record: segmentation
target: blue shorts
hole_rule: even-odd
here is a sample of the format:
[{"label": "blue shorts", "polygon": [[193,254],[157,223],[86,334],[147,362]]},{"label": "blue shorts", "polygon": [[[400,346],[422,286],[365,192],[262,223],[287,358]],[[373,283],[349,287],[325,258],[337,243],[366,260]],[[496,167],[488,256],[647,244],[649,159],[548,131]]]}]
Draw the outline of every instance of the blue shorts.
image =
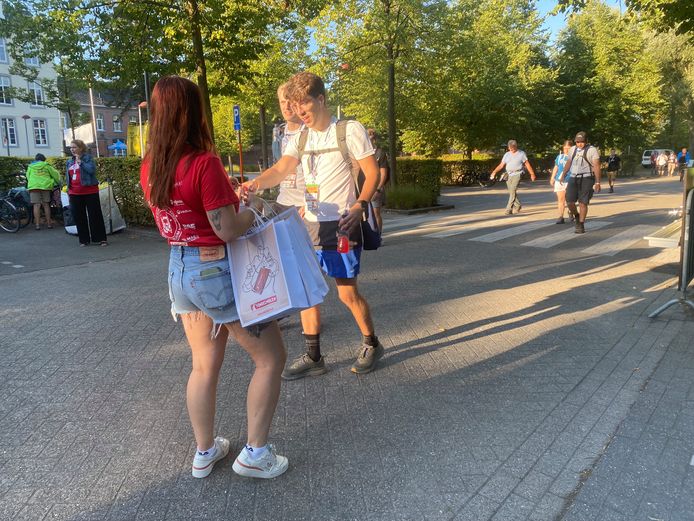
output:
[{"label": "blue shorts", "polygon": [[344,278],[348,279],[357,277],[360,271],[360,259],[362,248],[357,247],[352,249],[347,253],[340,253],[335,250],[317,250],[316,253],[318,257],[319,263],[323,271],[329,276],[333,278]]},{"label": "blue shorts", "polygon": [[197,247],[171,246],[168,276],[169,294],[171,301],[171,311],[174,318],[179,314],[201,311],[212,319],[215,325],[235,322],[239,320],[234,298],[231,280],[229,263],[227,258],[213,261],[201,261],[199,257],[199,251]]}]

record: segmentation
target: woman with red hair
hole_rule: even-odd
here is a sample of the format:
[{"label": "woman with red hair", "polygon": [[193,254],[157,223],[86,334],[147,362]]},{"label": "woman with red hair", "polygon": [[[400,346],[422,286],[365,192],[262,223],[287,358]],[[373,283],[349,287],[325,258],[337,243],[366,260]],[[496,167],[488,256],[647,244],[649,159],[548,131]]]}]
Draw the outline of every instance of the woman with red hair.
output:
[{"label": "woman with red hair", "polygon": [[281,475],[288,467],[288,458],[277,455],[267,439],[280,391],[280,378],[286,359],[286,353],[276,320],[246,329],[240,325],[233,294],[225,244],[245,233],[254,222],[254,214],[247,210],[239,211],[239,200],[232,188],[220,159],[216,154],[206,119],[199,89],[192,81],[171,75],[159,80],[153,89],[148,147],[141,171],[141,185],[162,236],[168,240],[170,247],[168,278],[172,315],[181,317],[192,354],[192,367],[187,386],[187,406],[197,445],[192,467],[192,476],[200,478],[208,476],[214,464],[226,456],[230,445],[227,439],[213,436],[217,385],[229,332],[252,358],[255,368],[247,393],[248,436],[246,445],[233,463],[233,471],[247,477],[272,478]]}]

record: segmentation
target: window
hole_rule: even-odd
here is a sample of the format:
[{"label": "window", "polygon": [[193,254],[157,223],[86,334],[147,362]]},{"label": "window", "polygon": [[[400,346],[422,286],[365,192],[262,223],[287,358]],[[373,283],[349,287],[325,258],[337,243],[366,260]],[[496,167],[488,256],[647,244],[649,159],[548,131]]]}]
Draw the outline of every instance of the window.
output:
[{"label": "window", "polygon": [[39,67],[40,63],[38,57],[25,57],[24,59],[24,63],[29,66]]},{"label": "window", "polygon": [[34,140],[35,146],[48,146],[48,141],[46,119],[33,119]]},{"label": "window", "polygon": [[61,113],[61,125],[63,129],[67,129],[71,128],[69,122],[69,117],[67,113]]},{"label": "window", "polygon": [[0,118],[0,124],[2,135],[2,143],[3,147],[11,146],[16,147],[17,145],[17,135],[15,122],[14,118]]},{"label": "window", "polygon": [[9,76],[0,76],[0,104],[5,105],[12,105],[12,99],[10,95],[9,90],[11,86],[11,81]]},{"label": "window", "polygon": [[8,63],[8,58],[7,54],[6,41],[4,38],[0,38],[0,63]]},{"label": "window", "polygon": [[129,118],[129,124],[136,124],[138,123],[137,118],[136,116],[130,115]]},{"label": "window", "polygon": [[29,92],[31,99],[31,106],[43,106],[45,103],[43,89],[39,83],[35,82],[29,82],[28,87]]},{"label": "window", "polygon": [[104,118],[103,114],[97,112],[96,117],[96,127],[97,131],[102,131],[102,133],[105,129],[104,122]]},{"label": "window", "polygon": [[122,132],[122,119],[120,116],[114,115],[113,118],[113,131],[116,132]]}]

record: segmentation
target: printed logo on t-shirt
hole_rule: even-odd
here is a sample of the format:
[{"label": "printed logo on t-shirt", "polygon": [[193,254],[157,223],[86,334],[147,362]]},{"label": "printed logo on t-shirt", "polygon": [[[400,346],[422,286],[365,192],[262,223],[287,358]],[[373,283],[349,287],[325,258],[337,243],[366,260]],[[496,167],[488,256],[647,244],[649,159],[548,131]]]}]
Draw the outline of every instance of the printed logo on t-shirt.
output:
[{"label": "printed logo on t-shirt", "polygon": [[165,238],[172,241],[179,241],[182,235],[183,229],[174,212],[167,209],[163,209],[155,208],[155,220],[162,235]]}]

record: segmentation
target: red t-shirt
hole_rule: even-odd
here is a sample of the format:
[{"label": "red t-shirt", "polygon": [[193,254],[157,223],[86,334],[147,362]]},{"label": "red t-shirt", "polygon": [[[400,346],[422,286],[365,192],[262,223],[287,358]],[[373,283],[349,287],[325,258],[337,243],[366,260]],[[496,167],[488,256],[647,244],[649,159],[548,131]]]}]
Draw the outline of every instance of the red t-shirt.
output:
[{"label": "red t-shirt", "polygon": [[[221,245],[225,243],[214,233],[205,212],[233,204],[238,212],[239,200],[232,188],[225,170],[218,156],[210,152],[193,153],[183,155],[178,164],[175,175],[175,181],[169,209],[162,209],[149,205],[161,234],[172,245],[193,246],[195,247]],[[141,168],[141,184],[147,201],[149,199],[148,172],[150,162],[144,161]]]},{"label": "red t-shirt", "polygon": [[68,192],[71,195],[85,195],[98,193],[99,189],[98,185],[84,186],[81,183],[81,170],[80,165],[75,162],[68,168],[68,174],[70,177],[70,184]]}]

